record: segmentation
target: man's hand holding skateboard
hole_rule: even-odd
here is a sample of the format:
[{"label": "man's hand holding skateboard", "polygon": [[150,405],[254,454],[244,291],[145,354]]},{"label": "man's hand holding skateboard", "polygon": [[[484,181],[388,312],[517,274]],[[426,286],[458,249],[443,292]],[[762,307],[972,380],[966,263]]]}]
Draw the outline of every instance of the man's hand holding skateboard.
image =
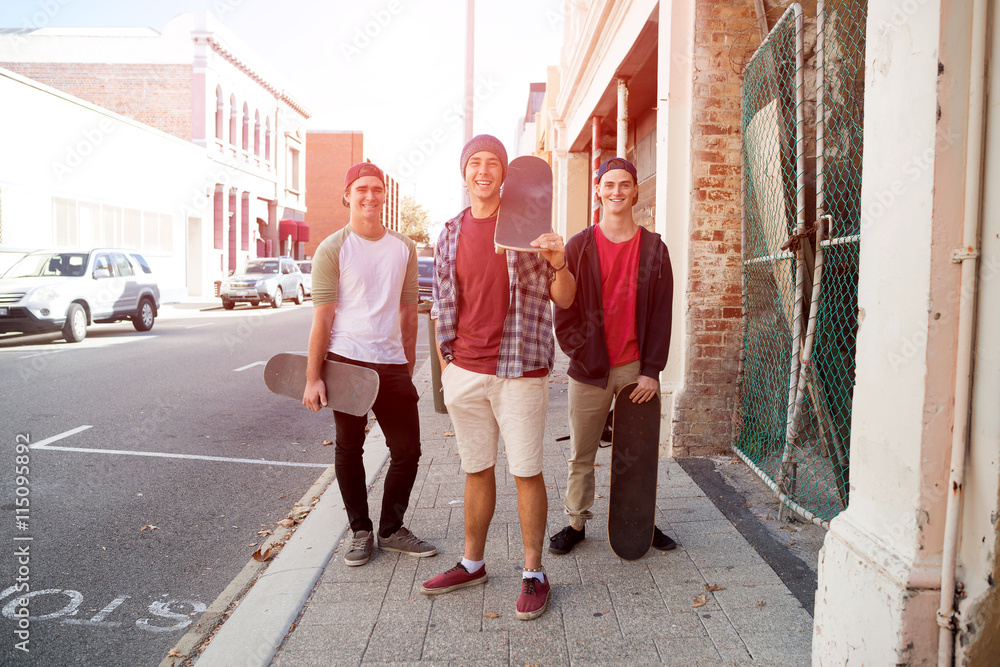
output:
[{"label": "man's hand holding skateboard", "polygon": [[659,395],[659,386],[657,380],[640,374],[637,379],[637,385],[634,391],[628,396],[633,403],[644,403],[649,401]]},{"label": "man's hand holding skateboard", "polygon": [[317,412],[328,405],[326,396],[327,396],[325,384],[321,378],[317,378],[307,382],[303,393],[302,404],[311,410]]},{"label": "man's hand holding skateboard", "polygon": [[538,248],[540,256],[544,259],[555,269],[560,269],[565,266],[565,248],[563,238],[558,234],[554,232],[550,232],[541,235],[529,244],[534,248]]}]

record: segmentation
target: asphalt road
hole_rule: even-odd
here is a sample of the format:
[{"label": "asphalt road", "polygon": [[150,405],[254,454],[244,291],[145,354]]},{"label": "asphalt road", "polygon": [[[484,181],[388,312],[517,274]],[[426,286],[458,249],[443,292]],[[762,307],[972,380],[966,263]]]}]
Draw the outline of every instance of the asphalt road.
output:
[{"label": "asphalt road", "polygon": [[[263,363],[276,352],[305,352],[312,309],[307,305],[227,311],[166,307],[150,332],[136,333],[130,323],[92,326],[82,344],[67,344],[54,336],[0,337],[0,397],[4,426],[0,436],[0,595],[0,665],[157,665],[173,645],[242,568],[263,539],[257,532],[275,527],[333,460],[333,448],[321,443],[334,437],[332,412],[310,413],[294,401],[270,394],[263,384]],[[426,315],[419,316],[418,365],[427,357]],[[27,620],[18,601],[28,593]]]}]

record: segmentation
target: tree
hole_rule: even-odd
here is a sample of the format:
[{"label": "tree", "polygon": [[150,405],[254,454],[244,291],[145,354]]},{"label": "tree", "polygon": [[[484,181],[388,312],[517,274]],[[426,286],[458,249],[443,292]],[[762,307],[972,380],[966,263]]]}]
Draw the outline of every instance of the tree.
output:
[{"label": "tree", "polygon": [[400,202],[400,231],[418,244],[430,244],[429,225],[429,213],[410,196],[404,196]]}]

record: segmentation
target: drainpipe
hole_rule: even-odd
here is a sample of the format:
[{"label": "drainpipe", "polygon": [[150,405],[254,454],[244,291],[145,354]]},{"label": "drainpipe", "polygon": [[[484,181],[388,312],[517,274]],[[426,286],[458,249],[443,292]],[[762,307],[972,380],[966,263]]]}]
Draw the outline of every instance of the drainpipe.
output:
[{"label": "drainpipe", "polygon": [[627,158],[628,119],[628,88],[627,83],[624,79],[618,78],[617,83],[618,99],[617,104],[618,108],[617,135],[616,156],[623,158]]},{"label": "drainpipe", "polygon": [[957,616],[955,608],[957,551],[961,524],[961,508],[967,447],[972,370],[972,353],[977,285],[978,246],[980,233],[984,129],[988,0],[974,0],[972,16],[972,40],[970,70],[970,98],[967,134],[963,231],[963,246],[952,253],[952,262],[961,264],[961,286],[959,307],[957,352],[954,394],[954,426],[952,432],[951,459],[942,561],[940,610],[936,613],[939,627],[938,667],[951,667],[954,656],[954,634],[957,628]]},{"label": "drainpipe", "polygon": [[591,195],[592,201],[592,215],[591,226],[597,226],[600,222],[600,200],[597,193],[598,179],[598,174],[601,163],[601,126],[602,118],[595,115],[592,119],[592,182],[593,186]]}]

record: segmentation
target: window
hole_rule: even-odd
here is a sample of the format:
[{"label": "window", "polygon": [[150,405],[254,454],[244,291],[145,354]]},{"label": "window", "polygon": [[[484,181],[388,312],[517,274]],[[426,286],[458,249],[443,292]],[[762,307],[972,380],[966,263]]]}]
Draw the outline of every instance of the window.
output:
[{"label": "window", "polygon": [[224,105],[223,94],[221,86],[217,86],[216,91],[215,133],[216,139],[220,142],[224,142]]},{"label": "window", "polygon": [[255,111],[253,151],[254,155],[258,157],[260,156],[260,138],[261,130],[260,115],[259,111]]},{"label": "window", "polygon": [[113,253],[112,257],[117,268],[119,276],[124,277],[135,275],[134,274],[132,266],[124,254],[118,253]]},{"label": "window", "polygon": [[299,151],[295,149],[289,149],[289,188],[294,191],[299,192]]},{"label": "window", "polygon": [[271,161],[271,138],[270,117],[265,118],[265,141],[264,148],[265,152],[264,157],[265,161]]},{"label": "window", "polygon": [[249,151],[249,111],[248,104],[244,102],[243,109],[242,141],[241,147],[245,151]]},{"label": "window", "polygon": [[235,95],[231,95],[230,102],[230,144],[236,146],[238,134],[237,101],[236,100]]}]

